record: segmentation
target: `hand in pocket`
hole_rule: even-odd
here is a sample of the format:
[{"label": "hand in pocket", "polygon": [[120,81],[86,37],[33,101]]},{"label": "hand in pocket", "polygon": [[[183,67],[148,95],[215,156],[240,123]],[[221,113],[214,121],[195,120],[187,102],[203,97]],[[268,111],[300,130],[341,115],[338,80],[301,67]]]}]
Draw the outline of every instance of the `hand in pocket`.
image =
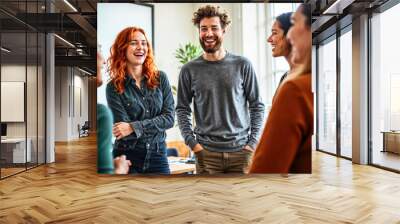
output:
[{"label": "hand in pocket", "polygon": [[204,173],[205,166],[204,163],[204,151],[205,151],[203,148],[202,150],[195,152],[196,162],[196,170],[197,174],[201,174]]}]

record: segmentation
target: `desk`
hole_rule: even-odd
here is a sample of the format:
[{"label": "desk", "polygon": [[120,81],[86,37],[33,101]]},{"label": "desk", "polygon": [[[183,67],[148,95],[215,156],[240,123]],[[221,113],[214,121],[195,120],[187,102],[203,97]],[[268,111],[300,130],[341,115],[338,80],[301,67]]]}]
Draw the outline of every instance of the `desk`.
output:
[{"label": "desk", "polygon": [[196,165],[194,164],[189,164],[184,162],[190,158],[184,157],[168,157],[169,166],[171,174],[179,174],[195,172],[196,168]]},{"label": "desk", "polygon": [[30,138],[27,138],[27,143],[26,152],[25,149],[25,138],[7,138],[5,139],[1,139],[1,148],[2,152],[1,153],[2,159],[5,159],[6,163],[21,163],[30,162],[31,160],[31,145],[32,143]]},{"label": "desk", "polygon": [[400,131],[387,131],[383,132],[380,133],[383,133],[383,151],[381,152],[390,152],[400,154]]}]

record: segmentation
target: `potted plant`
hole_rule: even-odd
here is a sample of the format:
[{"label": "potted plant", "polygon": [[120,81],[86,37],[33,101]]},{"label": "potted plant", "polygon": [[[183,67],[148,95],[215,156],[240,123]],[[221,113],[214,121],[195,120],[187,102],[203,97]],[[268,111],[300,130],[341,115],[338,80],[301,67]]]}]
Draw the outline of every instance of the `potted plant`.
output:
[{"label": "potted plant", "polygon": [[202,49],[198,46],[189,42],[185,45],[184,46],[180,45],[180,47],[176,50],[175,54],[175,58],[177,58],[181,64],[181,66],[182,66],[188,62],[196,58],[202,54]]}]

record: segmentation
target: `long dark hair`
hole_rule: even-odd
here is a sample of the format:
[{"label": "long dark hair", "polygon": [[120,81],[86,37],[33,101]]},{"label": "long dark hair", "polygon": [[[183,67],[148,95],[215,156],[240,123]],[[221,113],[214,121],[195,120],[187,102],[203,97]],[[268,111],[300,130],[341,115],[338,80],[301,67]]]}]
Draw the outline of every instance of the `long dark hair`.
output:
[{"label": "long dark hair", "polygon": [[288,13],[284,13],[276,17],[276,22],[277,20],[280,27],[284,32],[285,37],[286,36],[291,26],[292,26],[291,19],[292,12],[286,12]]},{"label": "long dark hair", "polygon": [[311,27],[312,16],[311,9],[311,5],[306,3],[302,3],[299,7],[301,13],[306,17],[306,21],[305,21],[307,26],[310,27]]},{"label": "long dark hair", "polygon": [[[309,32],[310,34],[310,42],[312,41],[311,38],[311,7],[310,5],[306,3],[302,3],[298,8],[297,10],[305,17],[305,25],[306,31],[303,32]],[[308,50],[310,50],[304,58],[305,60],[302,64],[298,66],[298,74],[310,74],[312,69],[311,68],[311,48]]]}]

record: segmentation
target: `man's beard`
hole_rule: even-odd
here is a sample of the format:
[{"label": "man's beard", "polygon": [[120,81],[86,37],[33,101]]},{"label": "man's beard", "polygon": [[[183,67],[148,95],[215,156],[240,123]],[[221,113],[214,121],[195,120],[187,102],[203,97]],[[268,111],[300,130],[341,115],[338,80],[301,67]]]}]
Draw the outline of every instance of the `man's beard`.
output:
[{"label": "man's beard", "polygon": [[220,49],[221,47],[221,42],[220,38],[217,37],[215,40],[215,42],[214,47],[206,47],[205,40],[204,38],[204,40],[200,38],[199,41],[203,49],[206,53],[214,53]]}]

